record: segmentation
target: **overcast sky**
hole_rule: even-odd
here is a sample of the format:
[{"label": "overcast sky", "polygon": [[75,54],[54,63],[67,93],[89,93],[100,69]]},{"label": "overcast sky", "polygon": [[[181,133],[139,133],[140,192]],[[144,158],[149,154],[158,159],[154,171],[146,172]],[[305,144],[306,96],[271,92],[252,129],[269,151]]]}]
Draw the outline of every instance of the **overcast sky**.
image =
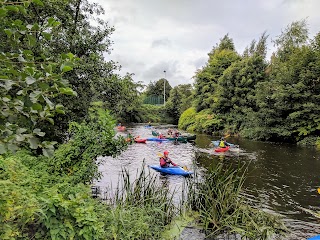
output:
[{"label": "overcast sky", "polygon": [[242,53],[246,46],[254,39],[258,39],[265,30],[269,36],[268,53],[270,57],[273,47],[270,40],[276,38],[291,22],[307,19],[311,38],[320,31],[320,0],[156,0],[89,0],[93,2],[97,2],[103,6],[106,12],[103,18],[116,28],[112,35],[113,49],[110,55],[106,55],[107,60],[111,59],[119,63],[122,67],[122,74],[127,72],[135,74],[133,78],[136,82],[141,81],[146,84],[164,77],[166,72],[166,77],[172,87],[181,84],[194,83],[192,78],[195,74],[196,70],[202,67],[208,59],[207,53],[215,46],[224,35],[228,34],[233,39],[238,52]]}]

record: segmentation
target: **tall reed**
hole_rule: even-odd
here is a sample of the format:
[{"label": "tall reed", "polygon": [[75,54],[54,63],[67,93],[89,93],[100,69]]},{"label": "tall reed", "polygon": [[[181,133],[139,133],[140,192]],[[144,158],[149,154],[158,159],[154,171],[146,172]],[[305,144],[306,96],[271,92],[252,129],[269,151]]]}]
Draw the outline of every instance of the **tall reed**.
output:
[{"label": "tall reed", "polygon": [[150,171],[146,170],[145,163],[143,163],[141,170],[137,171],[136,177],[132,176],[126,168],[122,169],[116,189],[114,193],[109,192],[109,205],[111,208],[112,215],[108,221],[109,223],[108,232],[112,232],[112,237],[115,239],[160,239],[163,232],[172,221],[179,209],[174,205],[173,198],[175,190],[172,192],[167,186],[163,186],[159,180],[157,175],[151,175]]},{"label": "tall reed", "polygon": [[202,223],[208,238],[219,234],[234,233],[241,236],[244,239],[267,239],[275,234],[283,234],[286,230],[286,228],[279,218],[265,212],[253,208],[246,204],[245,200],[241,195],[243,185],[247,168],[239,164],[237,168],[230,166],[226,167],[222,164],[218,164],[203,175],[202,178],[196,176],[193,180],[188,180],[188,204],[191,209],[199,212],[201,225]]}]

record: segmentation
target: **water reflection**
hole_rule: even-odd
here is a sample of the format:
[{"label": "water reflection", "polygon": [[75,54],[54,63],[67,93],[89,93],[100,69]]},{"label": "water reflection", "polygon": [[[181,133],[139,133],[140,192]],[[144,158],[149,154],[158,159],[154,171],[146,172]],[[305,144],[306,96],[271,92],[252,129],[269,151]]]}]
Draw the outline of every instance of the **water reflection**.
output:
[{"label": "water reflection", "polygon": [[[109,157],[100,159],[105,163],[99,167],[104,177],[96,184],[104,188],[115,189],[122,168],[126,167],[134,177],[145,161],[146,169],[151,174],[156,174],[164,187],[168,187],[174,191],[180,191],[183,187],[185,178],[180,176],[162,175],[148,168],[147,165],[159,164],[159,154],[165,150],[169,150],[169,155],[175,163],[187,167],[192,170],[196,167],[201,172],[221,162],[231,165],[248,164],[248,176],[245,183],[245,195],[249,202],[264,210],[282,215],[292,232],[286,239],[305,239],[320,233],[319,221],[299,208],[301,207],[319,211],[320,196],[316,190],[320,185],[319,173],[320,169],[320,153],[313,149],[301,148],[294,145],[259,142],[229,137],[227,141],[239,145],[239,149],[232,149],[223,153],[215,153],[211,144],[211,140],[216,140],[220,138],[197,133],[197,138],[194,143],[166,142],[149,142],[130,145],[127,151],[115,158]],[[143,138],[152,136],[151,129],[147,129],[142,126],[136,125],[127,129],[134,135],[138,135]],[[160,126],[155,129],[164,133],[169,126]]]}]

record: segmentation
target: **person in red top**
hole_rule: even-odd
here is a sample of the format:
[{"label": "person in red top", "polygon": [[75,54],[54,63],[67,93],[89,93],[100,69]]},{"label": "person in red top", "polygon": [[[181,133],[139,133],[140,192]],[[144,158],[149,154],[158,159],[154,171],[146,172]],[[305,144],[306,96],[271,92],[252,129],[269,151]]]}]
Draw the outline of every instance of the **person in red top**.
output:
[{"label": "person in red top", "polygon": [[160,166],[163,167],[170,167],[170,164],[174,166],[179,166],[173,162],[172,161],[168,156],[169,152],[167,150],[165,151],[164,152],[164,156],[160,157]]}]

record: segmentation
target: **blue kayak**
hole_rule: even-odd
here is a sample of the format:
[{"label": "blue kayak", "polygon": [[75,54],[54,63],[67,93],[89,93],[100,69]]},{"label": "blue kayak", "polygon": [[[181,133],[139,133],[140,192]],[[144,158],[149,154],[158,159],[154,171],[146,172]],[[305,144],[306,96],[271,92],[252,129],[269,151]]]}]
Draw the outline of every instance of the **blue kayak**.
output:
[{"label": "blue kayak", "polygon": [[162,167],[158,165],[149,165],[149,167],[159,172],[167,174],[175,175],[188,176],[192,174],[193,174],[193,172],[184,170],[183,168],[178,166],[174,167]]},{"label": "blue kayak", "polygon": [[162,139],[154,137],[150,137],[152,138],[147,138],[147,141],[157,141],[161,142],[164,141],[168,141],[168,139]]},{"label": "blue kayak", "polygon": [[320,240],[320,235],[315,236],[307,239],[310,240]]}]

